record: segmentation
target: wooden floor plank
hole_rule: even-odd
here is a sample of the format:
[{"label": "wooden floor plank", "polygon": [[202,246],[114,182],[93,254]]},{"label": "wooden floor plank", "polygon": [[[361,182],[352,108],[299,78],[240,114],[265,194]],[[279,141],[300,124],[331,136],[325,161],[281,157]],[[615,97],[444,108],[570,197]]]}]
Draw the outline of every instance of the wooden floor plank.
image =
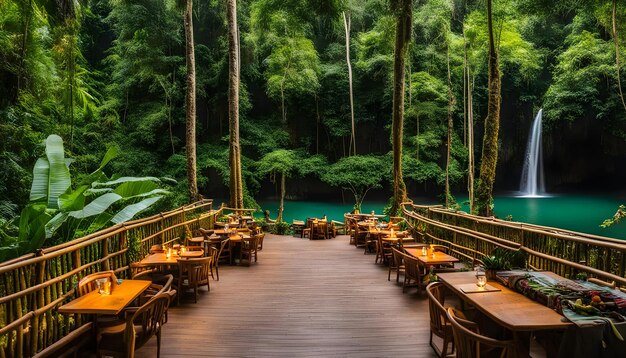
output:
[{"label": "wooden floor plank", "polygon": [[[364,255],[362,250],[349,245],[347,236],[340,236],[334,239],[314,241],[287,236],[267,235],[263,251],[259,252],[259,261],[250,267],[220,266],[220,281],[211,281],[211,293],[203,289],[195,305],[190,293],[182,299],[181,305],[170,308],[169,321],[163,328],[161,355],[165,357],[426,357],[435,357],[428,343],[429,325],[427,301],[424,294],[418,295],[413,287],[406,295],[394,281],[387,281],[387,268],[374,263],[374,255]],[[148,344],[137,351],[136,357],[154,357],[156,353],[156,339],[152,339]]]}]

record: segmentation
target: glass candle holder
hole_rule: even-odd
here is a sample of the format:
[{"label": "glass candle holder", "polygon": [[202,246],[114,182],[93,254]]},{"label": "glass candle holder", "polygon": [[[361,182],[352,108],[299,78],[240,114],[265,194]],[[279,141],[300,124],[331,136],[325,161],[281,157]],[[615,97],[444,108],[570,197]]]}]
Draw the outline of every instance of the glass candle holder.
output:
[{"label": "glass candle holder", "polygon": [[426,247],[422,247],[422,256],[427,256],[427,249]]},{"label": "glass candle holder", "polygon": [[97,290],[99,294],[103,294],[104,292],[104,285],[107,280],[106,278],[99,278],[101,279],[96,279],[96,282]]},{"label": "glass candle holder", "polygon": [[172,248],[168,248],[168,250],[166,252],[166,259],[170,259],[172,255]]},{"label": "glass candle holder", "polygon": [[102,294],[105,295],[110,295],[111,293],[112,282],[111,281],[107,279],[103,284],[103,290]]},{"label": "glass candle holder", "polygon": [[479,287],[485,287],[487,280],[485,273],[483,271],[479,271],[476,275],[476,285]]}]

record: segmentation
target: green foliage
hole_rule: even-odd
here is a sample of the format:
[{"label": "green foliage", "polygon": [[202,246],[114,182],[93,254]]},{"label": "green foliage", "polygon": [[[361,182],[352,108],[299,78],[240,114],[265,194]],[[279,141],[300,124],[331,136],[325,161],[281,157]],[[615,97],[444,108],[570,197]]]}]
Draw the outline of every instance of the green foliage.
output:
[{"label": "green foliage", "polygon": [[343,158],[333,164],[322,174],[321,179],[329,185],[348,190],[354,195],[355,203],[354,208],[360,210],[364,198],[369,190],[382,187],[383,179],[388,177],[390,173],[390,167],[389,160],[385,157],[369,155],[364,156],[356,155]]},{"label": "green foliage", "polygon": [[117,148],[111,147],[104,157],[98,169],[83,179],[76,188],[72,188],[69,167],[71,160],[65,159],[62,139],[56,135],[50,135],[46,141],[46,157],[39,158],[33,170],[33,182],[29,204],[22,210],[19,220],[19,236],[10,244],[0,250],[0,262],[39,249],[49,239],[56,243],[67,241],[79,236],[96,231],[109,224],[117,224],[130,220],[139,213],[148,209],[169,192],[160,188],[155,184],[160,182],[159,178],[149,177],[140,178],[130,177],[108,178],[102,170],[117,155]]},{"label": "green foliage", "polygon": [[611,43],[600,38],[598,34],[583,30],[579,33],[574,33],[568,36],[566,40],[568,48],[558,56],[554,72],[554,81],[545,95],[544,116],[546,124],[549,127],[560,121],[574,121],[590,114],[598,119],[606,117],[617,103],[613,101],[608,101],[601,94],[606,85],[606,79],[614,76],[614,59],[611,53]]},{"label": "green foliage", "polygon": [[290,231],[290,224],[286,222],[282,221],[273,224],[272,228],[272,232],[273,234],[282,235],[287,235]]},{"label": "green foliage", "polygon": [[618,208],[618,209],[612,218],[604,220],[600,227],[605,228],[607,228],[611,226],[619,223],[622,219],[626,218],[626,206],[621,204]]},{"label": "green foliage", "polygon": [[495,248],[491,254],[482,258],[483,267],[488,270],[509,270],[513,268],[519,268],[526,267],[527,255],[522,251],[514,251],[506,249],[500,248]]},{"label": "green foliage", "polygon": [[293,37],[285,38],[280,44],[274,48],[270,55],[265,61],[267,65],[266,75],[267,83],[267,94],[272,98],[279,100],[283,95],[286,99],[306,95],[311,95],[316,92],[319,87],[319,61],[316,50],[311,40],[303,36],[295,36]]}]

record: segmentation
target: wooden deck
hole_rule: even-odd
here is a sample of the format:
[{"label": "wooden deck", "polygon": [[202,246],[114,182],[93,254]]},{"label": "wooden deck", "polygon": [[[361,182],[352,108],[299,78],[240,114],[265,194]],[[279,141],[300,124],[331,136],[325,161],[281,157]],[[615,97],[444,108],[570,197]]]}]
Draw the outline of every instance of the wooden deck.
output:
[{"label": "wooden deck", "polygon": [[[404,294],[394,280],[387,282],[387,268],[374,263],[374,255],[364,255],[362,250],[348,244],[348,236],[340,236],[331,240],[312,241],[288,236],[267,235],[263,251],[259,252],[259,262],[249,267],[220,266],[220,282],[212,281],[210,294],[203,288],[196,305],[190,292],[179,306],[170,308],[169,321],[163,328],[161,355],[165,357],[314,357],[334,356],[373,357],[436,357],[429,345],[429,321],[426,294],[418,295],[415,288]],[[137,351],[136,357],[156,357],[156,339],[152,339],[148,344]]]}]

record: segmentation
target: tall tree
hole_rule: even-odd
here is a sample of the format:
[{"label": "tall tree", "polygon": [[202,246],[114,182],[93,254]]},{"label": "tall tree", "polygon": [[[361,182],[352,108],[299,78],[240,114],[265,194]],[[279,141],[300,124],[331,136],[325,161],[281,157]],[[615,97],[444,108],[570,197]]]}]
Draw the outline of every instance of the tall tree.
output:
[{"label": "tall tree", "polygon": [[620,67],[620,63],[619,42],[616,15],[617,11],[616,0],[612,0],[612,34],[614,42],[616,57],[616,68],[617,84],[621,101],[624,108],[626,111],[626,104],[623,93],[621,85]]},{"label": "tall tree", "polygon": [[470,212],[472,212],[474,201],[474,145],[473,122],[472,86],[472,81],[471,81],[467,50],[468,50],[465,34],[465,29],[463,30],[464,62],[464,100],[464,115],[467,128],[466,133],[468,153],[468,186],[469,204]]},{"label": "tall tree", "polygon": [[393,78],[392,128],[393,166],[393,194],[391,210],[391,214],[394,215],[400,211],[400,204],[407,199],[406,186],[403,179],[402,168],[403,119],[404,115],[405,73],[405,67],[407,52],[411,38],[412,28],[412,10],[413,0],[391,0],[391,7],[396,17],[396,27],[394,57]]},{"label": "tall tree", "polygon": [[493,32],[492,7],[492,0],[487,0],[487,22],[489,42],[488,65],[488,106],[484,132],[481,160],[479,179],[478,186],[476,192],[476,204],[474,208],[474,212],[480,215],[489,216],[493,215],[493,186],[495,181],[498,152],[499,119],[500,115],[501,89],[501,81],[499,67],[499,60]]},{"label": "tall tree", "polygon": [[229,67],[229,152],[230,174],[230,206],[234,208],[243,208],[243,187],[241,169],[241,153],[239,133],[239,86],[240,82],[239,77],[239,41],[237,19],[237,5],[236,0],[228,0],[227,19],[228,17]]},{"label": "tall tree", "polygon": [[349,13],[343,12],[343,18],[345,33],[346,59],[348,71],[349,93],[350,104],[351,118],[351,138],[349,152],[353,155],[357,155],[356,148],[355,123],[354,109],[353,90],[353,79],[351,62],[350,57],[350,33],[351,21]]},{"label": "tall tree", "polygon": [[186,60],[187,72],[186,83],[187,85],[185,102],[186,106],[186,151],[187,167],[188,189],[190,202],[195,202],[198,198],[198,194],[196,170],[196,82],[195,59],[193,29],[193,0],[186,0],[186,6],[184,14],[184,22],[186,42]]}]

